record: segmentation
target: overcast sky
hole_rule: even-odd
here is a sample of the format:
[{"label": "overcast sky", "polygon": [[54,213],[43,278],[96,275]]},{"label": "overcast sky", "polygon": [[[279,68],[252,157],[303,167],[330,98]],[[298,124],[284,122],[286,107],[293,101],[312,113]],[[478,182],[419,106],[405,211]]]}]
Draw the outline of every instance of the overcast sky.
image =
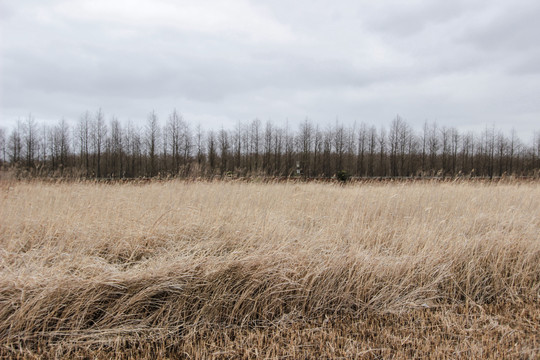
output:
[{"label": "overcast sky", "polygon": [[320,124],[364,122],[377,125],[388,124],[398,114],[419,130],[425,120],[465,130],[494,125],[507,132],[514,127],[525,140],[533,130],[540,130],[540,0],[489,1],[485,0],[340,1],[312,0],[229,1],[225,0],[175,1],[169,0],[16,0],[0,0],[0,124],[7,127],[30,113],[40,122],[56,122],[63,117],[74,123],[84,111],[102,108],[106,115],[142,122],[153,108],[163,121],[175,107],[191,123],[200,123],[207,128],[230,127],[239,120],[270,119],[277,123],[298,123],[307,117]]}]

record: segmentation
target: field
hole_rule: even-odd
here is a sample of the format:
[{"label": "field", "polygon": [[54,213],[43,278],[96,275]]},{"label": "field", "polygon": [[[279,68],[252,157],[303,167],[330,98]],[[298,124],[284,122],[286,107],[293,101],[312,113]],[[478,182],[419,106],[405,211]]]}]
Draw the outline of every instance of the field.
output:
[{"label": "field", "polygon": [[391,183],[333,184],[193,182],[171,182],[140,184],[5,182],[0,184],[0,357],[38,358],[179,358],[194,359],[223,358],[535,358],[540,357],[540,186],[539,182],[491,183]]}]

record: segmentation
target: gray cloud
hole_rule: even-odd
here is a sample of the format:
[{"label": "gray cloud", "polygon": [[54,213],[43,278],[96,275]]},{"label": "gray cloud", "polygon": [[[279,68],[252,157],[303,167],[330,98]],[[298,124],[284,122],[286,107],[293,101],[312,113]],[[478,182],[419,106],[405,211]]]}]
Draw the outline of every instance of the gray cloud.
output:
[{"label": "gray cloud", "polygon": [[370,28],[377,32],[387,33],[398,37],[411,36],[423,31],[433,25],[446,24],[466,12],[471,10],[464,1],[429,1],[425,0],[416,2],[395,2],[390,4],[383,2],[373,2],[375,9],[370,9],[376,12],[377,16],[366,16],[366,22]]},{"label": "gray cloud", "polygon": [[540,32],[540,24],[537,17],[540,13],[540,3],[536,2],[516,1],[515,3],[511,3],[507,6],[502,6],[495,10],[484,21],[471,25],[469,33],[461,35],[461,41],[468,42],[481,49],[487,51],[496,51],[501,53],[521,51],[526,51],[537,48],[538,40],[537,34]]},{"label": "gray cloud", "polygon": [[164,115],[175,107],[194,121],[216,127],[255,117],[299,121],[308,116],[321,123],[333,121],[337,115],[343,121],[389,122],[397,112],[419,127],[426,118],[465,128],[494,123],[530,131],[540,114],[540,105],[528,95],[540,93],[539,71],[540,55],[537,45],[539,6],[535,1],[414,1],[406,4],[398,0],[333,2],[325,0],[305,1],[207,1],[198,3],[166,0],[155,1],[55,0],[46,2],[23,0],[17,2],[0,1],[0,23],[3,36],[0,45],[0,123],[9,125],[17,118],[31,112],[39,119],[76,119],[83,111],[101,108],[122,118],[143,119],[152,108]]}]

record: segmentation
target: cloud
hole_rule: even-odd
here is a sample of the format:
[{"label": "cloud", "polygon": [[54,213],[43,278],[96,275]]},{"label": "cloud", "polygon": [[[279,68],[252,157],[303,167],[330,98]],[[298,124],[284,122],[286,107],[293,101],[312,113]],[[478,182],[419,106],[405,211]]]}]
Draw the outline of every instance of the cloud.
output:
[{"label": "cloud", "polygon": [[539,71],[540,53],[536,44],[540,26],[535,20],[540,14],[540,6],[534,1],[439,1],[417,0],[405,2],[394,0],[371,1],[285,0],[190,1],[152,0],[55,0],[49,1],[21,0],[16,2],[0,1],[0,25],[3,36],[0,45],[0,122],[6,123],[31,112],[38,118],[77,118],[83,111],[101,108],[122,118],[144,118],[153,109],[164,115],[175,107],[196,121],[218,126],[256,117],[279,120],[311,118],[321,122],[334,121],[336,116],[345,121],[389,122],[398,113],[420,126],[425,119],[448,121],[448,125],[483,124],[487,122],[509,123],[531,129],[531,119],[540,115],[540,105],[527,96],[540,93]]},{"label": "cloud", "polygon": [[[431,26],[447,23],[457,18],[470,9],[463,1],[439,1],[418,0],[409,2],[397,1],[393,1],[375,2],[368,4],[369,10],[364,18],[368,28],[380,33],[401,37],[411,36],[423,31]],[[364,10],[359,13],[364,15]]]},{"label": "cloud", "polygon": [[177,32],[211,34],[215,36],[228,36],[237,37],[254,42],[259,41],[286,42],[292,40],[293,35],[286,26],[277,22],[265,15],[261,8],[247,1],[242,0],[238,1],[212,1],[204,0],[195,2],[191,1],[151,0],[139,0],[135,3],[129,0],[82,0],[78,1],[64,1],[57,4],[53,11],[58,15],[66,19],[94,23],[102,23],[118,25],[128,28],[134,28],[152,31],[156,26]]},{"label": "cloud", "polygon": [[467,33],[462,35],[460,40],[471,44],[485,51],[492,51],[502,53],[521,51],[527,51],[537,47],[537,35],[540,30],[540,24],[537,20],[540,13],[540,3],[532,1],[522,1],[500,3],[499,6],[494,6],[482,16],[478,16],[482,20],[471,24]]}]

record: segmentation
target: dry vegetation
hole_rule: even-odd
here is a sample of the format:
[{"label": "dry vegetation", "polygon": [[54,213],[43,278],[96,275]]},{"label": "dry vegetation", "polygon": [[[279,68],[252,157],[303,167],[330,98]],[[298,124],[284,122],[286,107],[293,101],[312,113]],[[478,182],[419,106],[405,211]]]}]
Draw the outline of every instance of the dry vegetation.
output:
[{"label": "dry vegetation", "polygon": [[0,357],[177,358],[394,358],[413,357],[446,358],[537,358],[540,353],[540,185],[536,183],[492,184],[462,183],[362,184],[343,186],[328,184],[184,183],[170,182],[140,185],[2,183],[0,197]]}]

